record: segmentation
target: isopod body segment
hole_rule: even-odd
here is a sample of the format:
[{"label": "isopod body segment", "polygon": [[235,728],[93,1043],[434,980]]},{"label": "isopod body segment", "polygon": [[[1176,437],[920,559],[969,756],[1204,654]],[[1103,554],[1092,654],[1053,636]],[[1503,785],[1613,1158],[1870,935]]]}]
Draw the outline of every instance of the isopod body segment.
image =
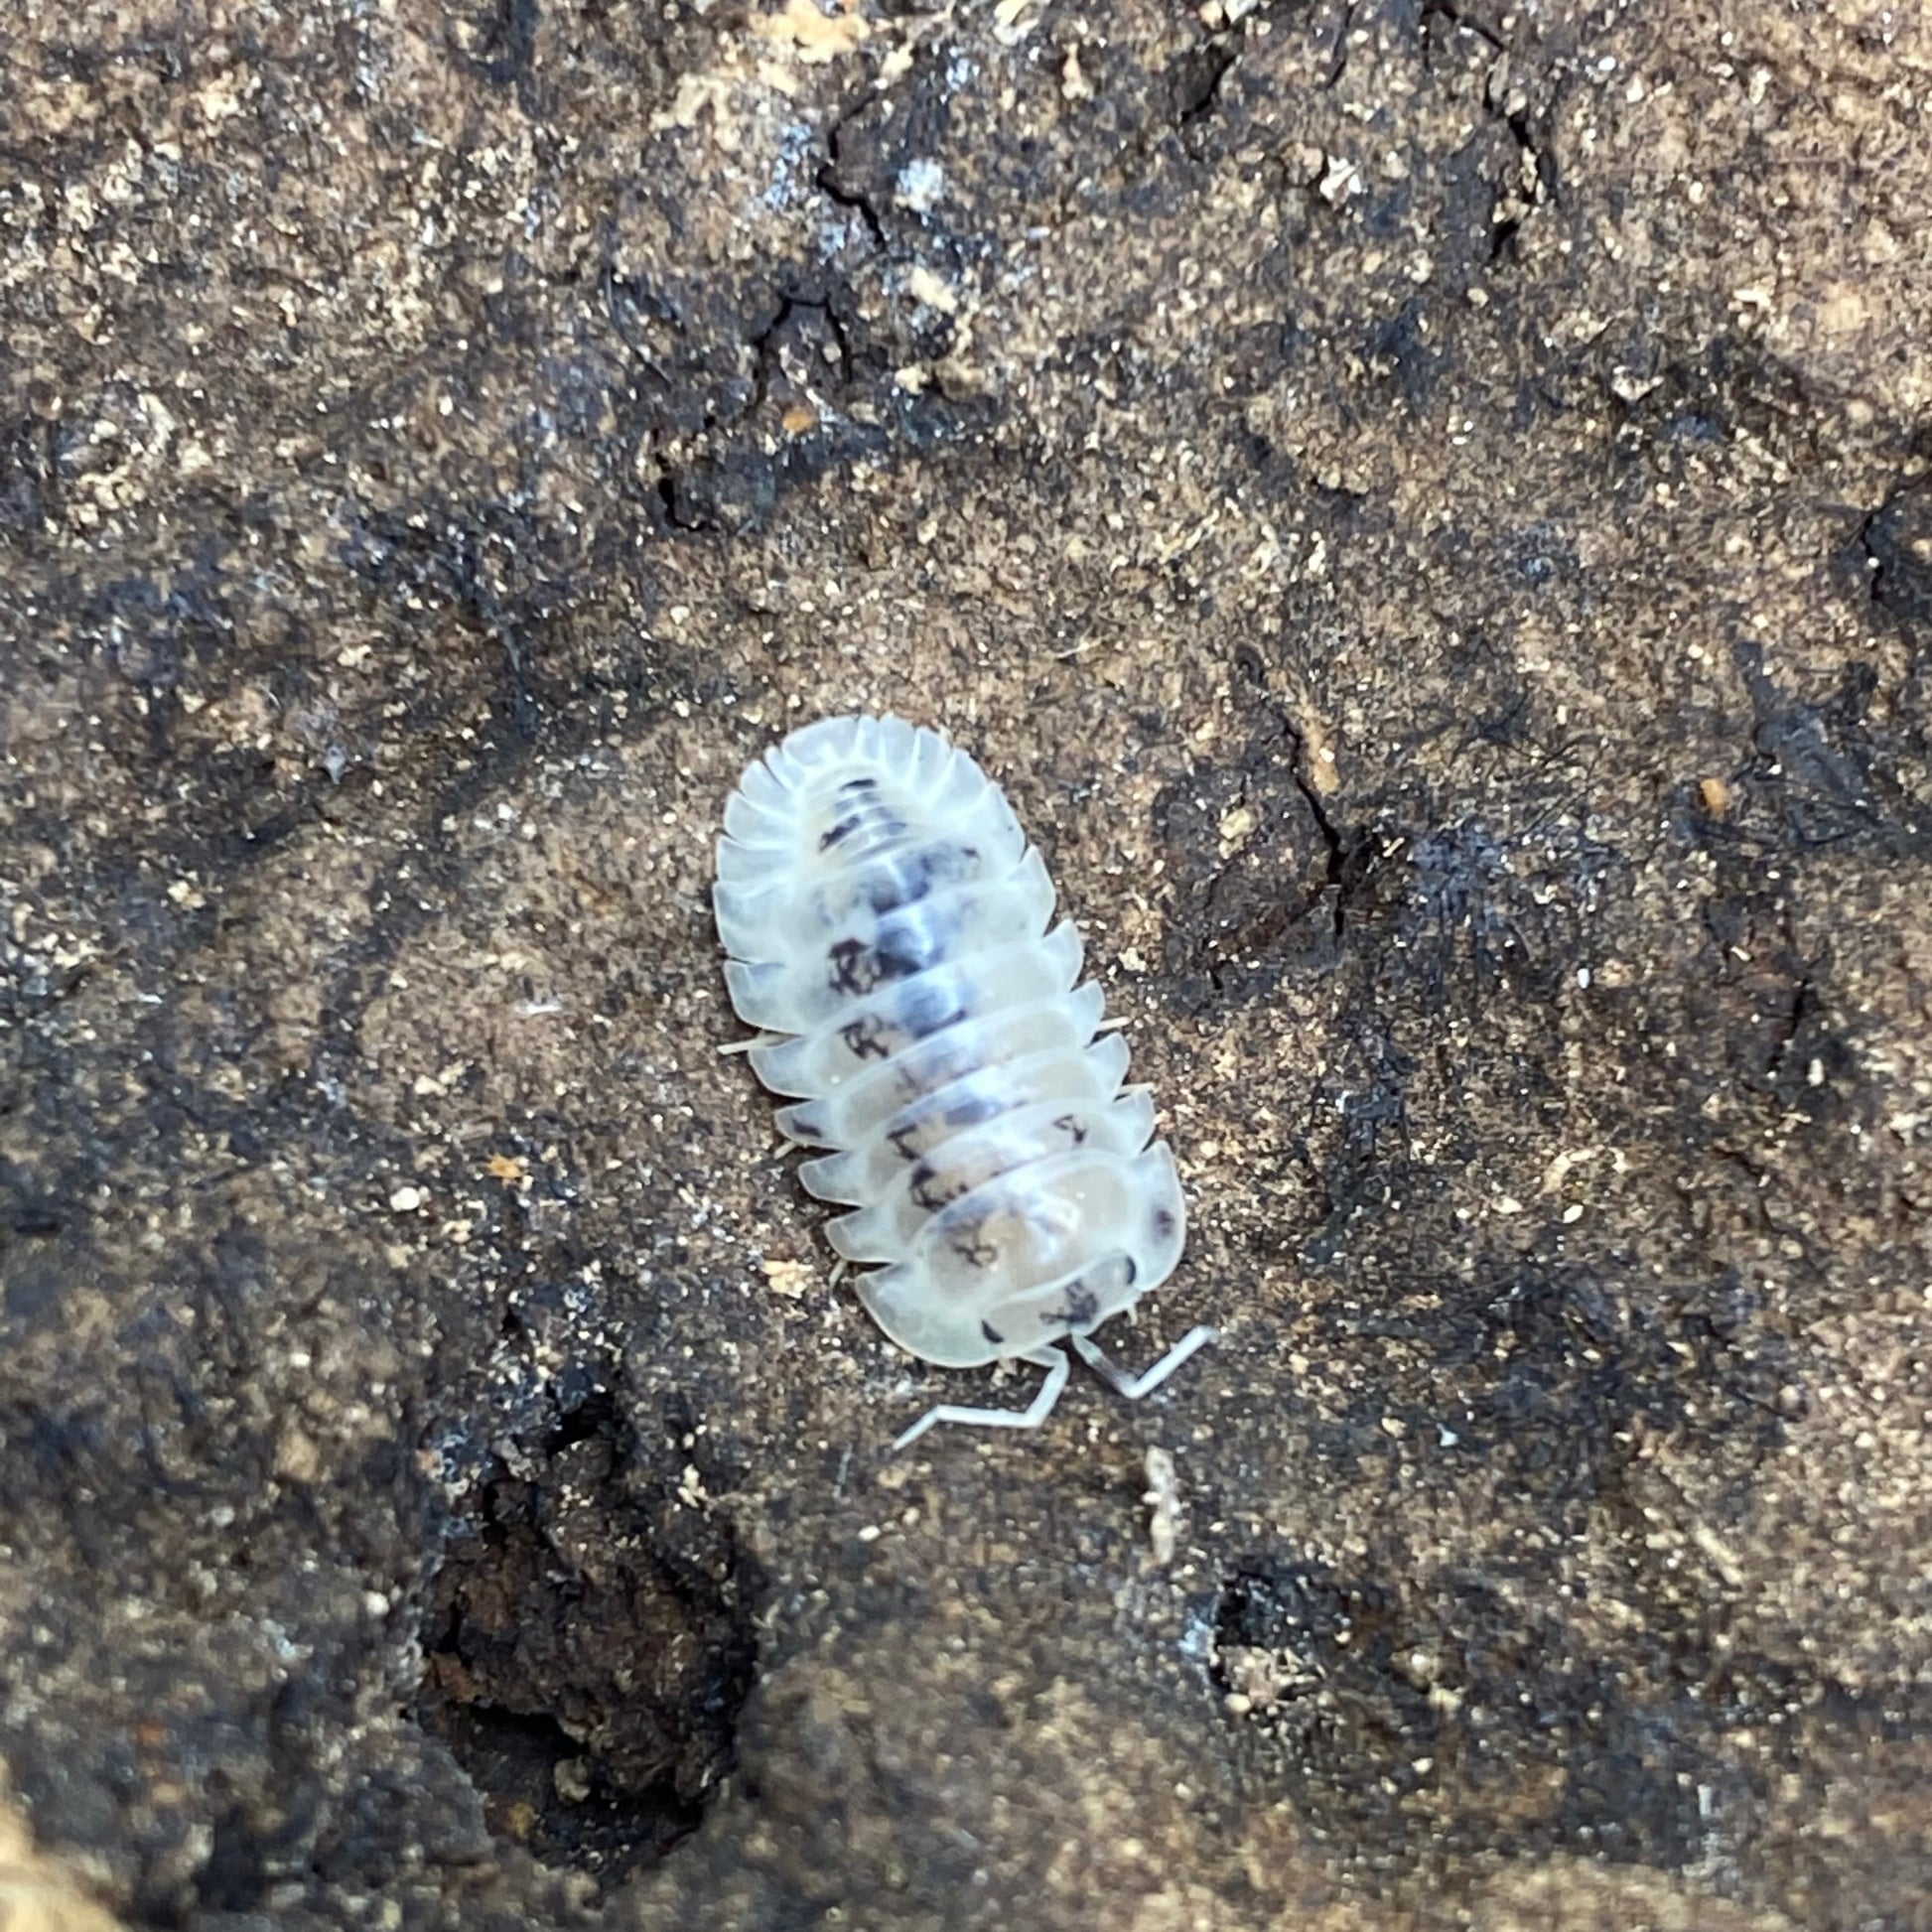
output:
[{"label": "isopod body segment", "polygon": [[1089,1340],[1095,1328],[1169,1278],[1182,1253],[1186,1210],[1172,1150],[1154,1137],[1155,1109],[1146,1088],[1124,1086],[1129,1051],[1118,1034],[1099,1034],[1104,999],[1096,983],[1079,984],[1083,944],[1070,920],[1052,924],[1054,889],[1002,792],[973,759],[938,734],[893,716],[828,718],[799,730],[746,770],[727,807],[713,901],[738,1016],[762,1035],[748,1051],[760,1081],[788,1101],[776,1118],[789,1140],[824,1151],[799,1170],[810,1192],[852,1209],[828,1224],[831,1243],[850,1262],[872,1265],[856,1284],[863,1303],[893,1341],[931,1363],[964,1367],[1020,1356],[1049,1369],[1038,1398],[1026,1412],[936,1408],[898,1439],[899,1448],[939,1420],[1029,1427],[1045,1418],[1067,1377],[1063,1338],[1123,1395],[1145,1394],[1213,1334],[1197,1328],[1140,1379],[1123,1375]]}]

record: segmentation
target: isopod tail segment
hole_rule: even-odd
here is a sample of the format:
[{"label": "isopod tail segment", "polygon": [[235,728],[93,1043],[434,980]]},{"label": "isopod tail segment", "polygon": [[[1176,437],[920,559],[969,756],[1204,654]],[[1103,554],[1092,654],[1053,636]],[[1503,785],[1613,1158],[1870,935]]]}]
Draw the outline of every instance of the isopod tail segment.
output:
[{"label": "isopod tail segment", "polygon": [[[1055,1346],[1043,1345],[1018,1357],[1046,1369],[1046,1379],[1026,1410],[1000,1410],[945,1404],[934,1406],[895,1440],[891,1453],[898,1453],[940,1423],[1029,1430],[1041,1426],[1053,1411],[1070,1378],[1070,1359]],[[1134,1402],[1154,1392],[1199,1349],[1218,1338],[1218,1331],[1210,1325],[1196,1325],[1149,1368],[1136,1377],[1119,1367],[1086,1335],[1070,1333],[1065,1337],[1084,1363],[1123,1399]]]}]

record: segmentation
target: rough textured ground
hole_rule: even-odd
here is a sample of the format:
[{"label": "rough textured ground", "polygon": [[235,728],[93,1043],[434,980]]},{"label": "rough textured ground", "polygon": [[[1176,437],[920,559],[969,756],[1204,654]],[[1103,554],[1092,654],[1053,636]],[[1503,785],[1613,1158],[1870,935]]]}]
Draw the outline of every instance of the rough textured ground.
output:
[{"label": "rough textured ground", "polygon": [[[12,0],[0,51],[0,1754],[33,1839],[0,1842],[0,1922],[170,1927],[1246,1928],[1932,1926],[1932,24],[1908,6],[1323,0],[748,7],[739,0]],[[989,1387],[910,1365],[827,1280],[829,1255],[732,1036],[707,910],[708,845],[735,772],[789,722],[864,704],[945,724],[1011,785],[1160,1093],[1196,1208],[1182,1272],[1108,1338],[1135,1363],[1202,1317],[1225,1339],[1138,1409],[1079,1384],[1036,1440],[938,1433],[897,1462],[882,1448],[924,1403]],[[1175,1467],[1173,1558],[1152,1549],[1147,1450]]]}]

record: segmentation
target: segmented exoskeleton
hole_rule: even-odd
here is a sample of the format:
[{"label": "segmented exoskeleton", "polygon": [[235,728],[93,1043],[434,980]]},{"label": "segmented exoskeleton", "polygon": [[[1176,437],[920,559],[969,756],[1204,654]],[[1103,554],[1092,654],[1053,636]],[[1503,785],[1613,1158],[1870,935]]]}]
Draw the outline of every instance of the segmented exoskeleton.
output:
[{"label": "segmented exoskeleton", "polygon": [[1033,1428],[1048,1415],[1069,1373],[1062,1338],[1125,1396],[1145,1395],[1213,1334],[1197,1327],[1141,1378],[1119,1372],[1089,1339],[1095,1328],[1170,1277],[1182,1251],[1185,1211],[1177,1172],[1145,1087],[1123,1087],[1129,1052],[1118,1033],[1099,1034],[1104,998],[1096,983],[1078,985],[1083,945],[1070,920],[1050,927],[1055,892],[1002,793],[974,760],[937,734],[896,718],[840,717],[805,727],[746,771],[727,808],[714,898],[731,998],[740,1017],[768,1035],[748,1049],[762,1083],[794,1101],[776,1119],[792,1141],[835,1151],[802,1164],[801,1180],[815,1195],[856,1209],[829,1223],[831,1243],[850,1262],[879,1265],[857,1281],[863,1303],[896,1343],[937,1365],[970,1366],[1016,1356],[1048,1368],[1047,1382],[1025,1412],[936,1407],[897,1441],[901,1448],[939,1420]]}]

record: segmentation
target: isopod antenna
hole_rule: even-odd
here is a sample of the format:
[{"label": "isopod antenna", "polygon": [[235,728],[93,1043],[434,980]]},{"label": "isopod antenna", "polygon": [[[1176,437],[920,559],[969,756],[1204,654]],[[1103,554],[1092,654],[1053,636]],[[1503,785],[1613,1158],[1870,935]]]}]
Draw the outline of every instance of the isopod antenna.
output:
[{"label": "isopod antenna", "polygon": [[[1055,1347],[1042,1347],[1022,1358],[1047,1369],[1047,1377],[1027,1410],[998,1410],[948,1404],[935,1406],[894,1441],[891,1453],[901,1451],[935,1426],[944,1423],[1031,1430],[1047,1421],[1068,1381],[1071,1362]],[[1218,1338],[1218,1330],[1205,1324],[1194,1327],[1140,1376],[1129,1375],[1086,1335],[1070,1334],[1067,1338],[1084,1363],[1121,1398],[1135,1402],[1157,1390],[1199,1349]]]}]

